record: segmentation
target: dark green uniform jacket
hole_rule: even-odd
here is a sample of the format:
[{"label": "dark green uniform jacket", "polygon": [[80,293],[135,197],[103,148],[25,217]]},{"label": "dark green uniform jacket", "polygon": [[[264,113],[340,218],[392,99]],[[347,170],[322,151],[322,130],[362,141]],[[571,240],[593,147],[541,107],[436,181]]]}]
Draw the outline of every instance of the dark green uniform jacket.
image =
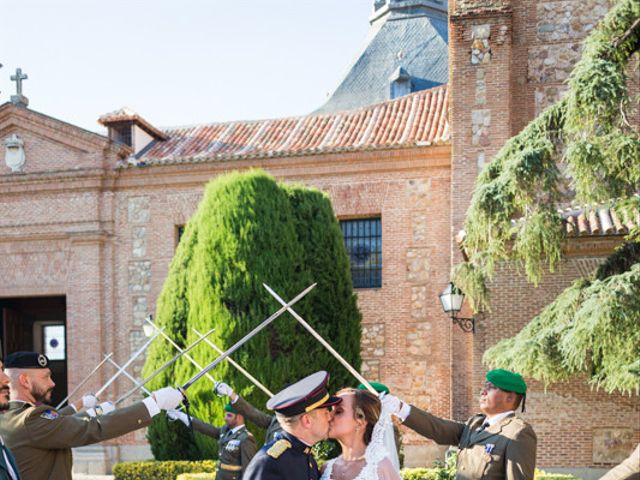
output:
[{"label": "dark green uniform jacket", "polygon": [[151,423],[151,418],[145,405],[139,402],[129,407],[119,409],[107,415],[92,418],[84,414],[66,415],[61,414],[52,407],[44,405],[38,406],[23,401],[10,401],[9,409],[0,414],[0,434],[14,455],[21,475],[24,480],[72,480],[72,448],[91,444],[116,437],[145,426]]},{"label": "dark green uniform jacket", "polygon": [[640,443],[628,458],[605,474],[600,480],[640,480]]},{"label": "dark green uniform jacket", "polygon": [[234,431],[225,426],[219,428],[201,421],[192,417],[192,423],[194,430],[205,435],[218,439],[219,451],[219,456],[218,467],[216,477],[217,480],[237,480],[241,479],[244,471],[255,454],[257,449],[255,439],[251,433],[243,426]]},{"label": "dark green uniform jacket", "polygon": [[279,437],[279,433],[282,432],[282,428],[278,422],[275,416],[265,414],[265,413],[257,409],[252,405],[241,397],[239,395],[237,399],[233,404],[233,408],[240,414],[260,428],[266,429],[265,444],[271,443]]},{"label": "dark green uniform jacket", "polygon": [[478,431],[485,419],[485,415],[477,415],[471,418],[465,423],[441,419],[411,405],[411,411],[404,424],[418,433],[442,445],[457,445],[460,449],[458,456],[456,479],[461,480],[495,480],[499,479],[516,480],[534,479],[537,439],[532,427],[521,419],[512,414],[481,431]]},{"label": "dark green uniform jacket", "polygon": [[[9,449],[5,445],[4,447],[4,442],[0,438],[0,480],[14,480],[12,479],[20,480],[19,470],[16,463],[15,459]],[[13,477],[10,473],[9,467],[11,468],[16,476],[17,477]],[[10,466],[6,464],[8,462]]]},{"label": "dark green uniform jacket", "polygon": [[320,476],[317,464],[311,452],[311,448],[294,436],[283,430],[280,439],[270,444],[265,444],[253,458],[245,473],[244,480],[318,480]]}]

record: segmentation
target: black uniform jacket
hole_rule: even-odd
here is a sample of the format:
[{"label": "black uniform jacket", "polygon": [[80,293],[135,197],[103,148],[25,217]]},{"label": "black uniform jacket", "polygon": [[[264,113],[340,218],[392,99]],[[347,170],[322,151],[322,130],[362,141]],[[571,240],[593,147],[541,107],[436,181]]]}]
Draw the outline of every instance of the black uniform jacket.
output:
[{"label": "black uniform jacket", "polygon": [[244,480],[318,480],[320,475],[317,464],[311,452],[311,448],[290,433],[282,431],[280,440],[264,445],[255,455],[247,468],[243,477]]}]

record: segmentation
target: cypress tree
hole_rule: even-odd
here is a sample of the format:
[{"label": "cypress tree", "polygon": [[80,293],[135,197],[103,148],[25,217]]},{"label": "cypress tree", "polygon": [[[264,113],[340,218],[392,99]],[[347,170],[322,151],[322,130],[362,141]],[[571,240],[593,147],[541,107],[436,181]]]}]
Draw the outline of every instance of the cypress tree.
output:
[{"label": "cypress tree", "polygon": [[[284,186],[263,172],[253,171],[220,176],[207,186],[203,200],[187,226],[173,261],[157,306],[157,324],[166,326],[166,331],[181,346],[188,345],[197,339],[191,327],[203,332],[216,328],[210,338],[219,348],[226,349],[281,307],[261,285],[265,282],[287,301],[315,281],[319,284],[293,308],[359,368],[360,317],[350,283],[348,262],[340,231],[327,197],[319,192],[299,187]],[[350,382],[343,369],[335,364],[317,341],[299,326],[298,322],[286,312],[241,348],[232,356],[273,392],[320,368],[337,374],[336,386]],[[216,441],[200,435],[196,435],[197,449],[192,445],[181,423],[169,424],[163,415],[148,430],[154,456],[159,459],[211,458],[217,455]],[[224,401],[213,394],[211,382],[203,378],[188,390],[192,415],[216,425],[222,425]],[[228,363],[224,362],[210,372],[213,377],[232,385],[235,391],[259,408],[263,408],[268,397]],[[198,371],[186,358],[182,358],[153,382],[152,388],[183,383]],[[158,340],[150,349],[144,371],[145,376],[168,360],[175,353],[168,344]],[[209,364],[218,354],[202,343],[190,353],[201,366]],[[264,433],[248,425],[260,442]]]}]

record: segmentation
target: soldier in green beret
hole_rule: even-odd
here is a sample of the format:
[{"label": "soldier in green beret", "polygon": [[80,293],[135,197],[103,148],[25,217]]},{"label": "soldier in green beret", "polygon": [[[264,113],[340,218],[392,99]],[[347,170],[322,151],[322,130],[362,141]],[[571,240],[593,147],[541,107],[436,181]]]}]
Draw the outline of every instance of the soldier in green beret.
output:
[{"label": "soldier in green beret", "polygon": [[[240,480],[247,466],[257,451],[255,437],[246,429],[243,416],[236,411],[232,405],[228,403],[225,407],[225,425],[221,427],[216,427],[192,417],[191,422],[194,430],[205,435],[218,439],[219,451],[216,480]],[[175,410],[167,411],[168,417],[173,420],[179,420],[188,427],[189,419],[186,413]]]},{"label": "soldier in green beret", "polygon": [[458,445],[457,479],[472,480],[488,479],[529,480],[534,478],[537,439],[532,427],[514,413],[521,405],[524,411],[524,403],[527,387],[521,375],[501,369],[489,371],[486,375],[486,381],[480,395],[480,409],[482,413],[472,417],[465,423],[440,418],[406,403],[391,395],[386,395],[382,400],[386,407],[398,417],[404,424],[418,433],[442,445]]},{"label": "soldier in green beret", "polygon": [[242,397],[236,393],[229,385],[223,382],[217,382],[214,389],[215,393],[220,396],[227,396],[234,408],[248,420],[257,426],[266,430],[265,440],[265,444],[270,443],[275,440],[279,439],[282,430],[281,426],[274,415],[268,415],[255,407]]}]

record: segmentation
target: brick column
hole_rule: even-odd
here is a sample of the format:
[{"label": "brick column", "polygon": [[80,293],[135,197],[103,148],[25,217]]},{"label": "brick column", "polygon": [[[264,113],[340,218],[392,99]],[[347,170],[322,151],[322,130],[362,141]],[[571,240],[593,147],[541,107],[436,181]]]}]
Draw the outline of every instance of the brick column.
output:
[{"label": "brick column", "polygon": [[[512,43],[511,35],[512,19],[510,4],[504,2],[488,2],[486,7],[467,2],[458,2],[450,17],[450,68],[451,102],[450,123],[454,133],[452,141],[452,178],[451,256],[455,264],[463,260],[453,238],[462,227],[478,174],[511,135],[511,108],[512,90],[511,75]],[[482,340],[484,326],[479,318],[476,336],[463,332],[456,326],[452,326],[451,356],[452,368],[451,392],[452,398],[452,417],[462,420],[478,408],[473,378],[474,370],[480,375],[483,367],[480,363],[484,346]],[[469,316],[471,312],[463,310],[462,315]]]}]

